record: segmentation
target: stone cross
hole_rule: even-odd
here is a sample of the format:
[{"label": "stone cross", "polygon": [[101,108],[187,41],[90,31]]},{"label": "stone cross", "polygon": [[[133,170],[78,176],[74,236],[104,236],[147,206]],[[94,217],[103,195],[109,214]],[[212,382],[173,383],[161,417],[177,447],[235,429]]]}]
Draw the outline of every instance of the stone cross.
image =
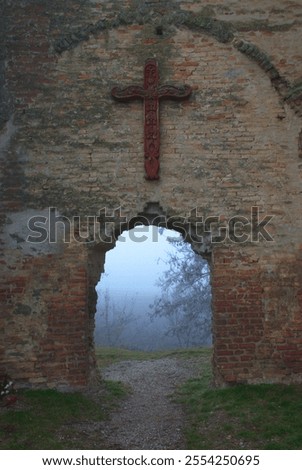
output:
[{"label": "stone cross", "polygon": [[179,100],[189,97],[192,91],[191,86],[185,85],[178,87],[170,85],[159,85],[159,78],[158,65],[156,59],[148,59],[145,64],[144,71],[144,87],[135,85],[124,88],[114,87],[111,92],[112,97],[119,101],[128,101],[134,99],[143,99],[144,103],[144,155],[145,161],[146,179],[151,180],[155,180],[159,179],[160,134],[159,115],[159,100],[163,98],[169,98]]}]

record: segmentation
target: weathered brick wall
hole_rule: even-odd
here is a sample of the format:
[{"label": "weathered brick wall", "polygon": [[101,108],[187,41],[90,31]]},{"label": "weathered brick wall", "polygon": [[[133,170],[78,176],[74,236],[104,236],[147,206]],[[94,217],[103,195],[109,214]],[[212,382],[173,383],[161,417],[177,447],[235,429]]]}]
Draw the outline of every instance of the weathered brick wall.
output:
[{"label": "weathered brick wall", "polygon": [[[101,1],[37,1],[21,1],[17,7],[8,1],[1,16],[5,42],[1,40],[0,93],[1,126],[0,143],[2,177],[1,216],[1,308],[0,327],[3,337],[0,348],[0,371],[10,374],[19,384],[35,386],[75,387],[87,385],[95,378],[93,344],[95,297],[94,287],[103,268],[105,251],[113,244],[93,236],[93,228],[103,230],[104,219],[95,219],[104,207],[109,215],[119,207],[130,225],[139,214],[151,219],[157,215],[179,221],[187,217],[185,228],[194,248],[211,259],[213,297],[214,369],[217,383],[254,382],[302,382],[301,293],[301,113],[301,23],[302,5],[298,3],[266,0],[258,7],[247,1],[201,2],[130,1],[105,3]],[[119,103],[112,100],[110,93],[112,86],[142,85],[144,61],[151,57],[158,59],[161,83],[188,84],[193,87],[193,95],[184,102],[162,101],[160,107],[161,131],[160,181],[144,180],[143,149],[143,107],[141,102]],[[210,230],[215,237],[234,216],[241,218],[226,240],[214,244],[193,215],[195,207],[200,218],[214,217]],[[58,237],[30,244],[27,237],[45,235],[49,220],[57,221]],[[270,215],[266,228],[272,240],[264,240],[252,219],[252,207],[257,207],[259,221]],[[38,226],[27,225],[32,217],[40,217]],[[80,232],[74,240],[78,220],[73,217],[80,217]],[[66,232],[58,216],[65,217]],[[85,236],[87,216],[91,225]],[[195,237],[203,235],[202,244]],[[118,230],[117,211],[114,219]]]}]

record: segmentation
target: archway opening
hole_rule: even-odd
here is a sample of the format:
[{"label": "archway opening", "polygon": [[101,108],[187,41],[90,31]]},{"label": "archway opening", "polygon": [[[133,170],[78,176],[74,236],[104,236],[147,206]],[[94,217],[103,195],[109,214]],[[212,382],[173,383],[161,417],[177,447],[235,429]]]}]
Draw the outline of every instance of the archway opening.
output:
[{"label": "archway opening", "polygon": [[95,320],[95,347],[101,346],[136,350],[150,351],[208,346],[212,345],[212,323],[211,300],[210,267],[207,260],[194,252],[190,244],[176,231],[152,225],[140,225],[121,233],[114,248],[106,253],[105,271],[96,287],[98,297]]}]

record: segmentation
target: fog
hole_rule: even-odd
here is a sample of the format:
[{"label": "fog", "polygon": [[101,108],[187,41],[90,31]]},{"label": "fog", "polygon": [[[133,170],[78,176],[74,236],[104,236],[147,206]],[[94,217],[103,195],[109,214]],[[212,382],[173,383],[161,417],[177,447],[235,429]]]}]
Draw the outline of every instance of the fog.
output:
[{"label": "fog", "polygon": [[177,254],[177,249],[167,240],[173,238],[179,239],[179,233],[169,230],[160,230],[156,227],[138,227],[128,232],[124,232],[117,242],[116,247],[106,254],[105,271],[96,288],[98,298],[96,315],[95,342],[97,346],[109,346],[150,351],[178,348],[182,346],[177,338],[169,332],[169,319],[162,317],[151,318],[152,310],[151,306],[155,300],[164,294],[158,284],[160,277],[167,268],[166,261],[170,253]]}]

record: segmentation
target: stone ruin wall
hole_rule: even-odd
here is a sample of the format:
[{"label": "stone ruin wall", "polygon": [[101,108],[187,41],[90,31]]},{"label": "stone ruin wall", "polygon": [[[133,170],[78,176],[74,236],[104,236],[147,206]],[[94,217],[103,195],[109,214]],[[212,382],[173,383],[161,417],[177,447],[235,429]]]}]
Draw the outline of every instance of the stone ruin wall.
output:
[{"label": "stone ruin wall", "polygon": [[[15,4],[8,0],[0,18],[2,37],[0,55],[0,101],[1,212],[1,262],[0,372],[9,374],[18,385],[34,387],[80,388],[91,384],[96,377],[93,338],[96,283],[104,267],[105,252],[115,246],[103,234],[105,219],[99,216],[103,207],[111,216],[118,234],[120,214],[131,224],[139,216],[152,221],[157,215],[170,222],[186,219],[185,231],[194,248],[210,260],[213,292],[214,373],[217,384],[274,382],[302,382],[302,317],[301,170],[302,142],[301,107],[302,91],[301,46],[302,2],[263,0],[259,6],[247,1],[149,1],[105,2],[96,0],[52,1],[24,1]],[[143,66],[148,57],[157,58],[161,83],[188,84],[194,89],[190,99],[182,102],[164,101],[160,104],[161,134],[160,181],[145,181],[143,161],[143,105],[138,101],[117,104],[110,96],[111,87],[143,83]],[[273,241],[257,236],[255,225],[236,225],[224,242],[211,243],[234,216],[250,221],[253,206],[261,220],[270,215],[267,229]],[[38,243],[28,243],[29,221],[34,217],[56,220],[58,231],[54,239]],[[193,215],[196,208],[198,217],[216,217],[206,233]],[[102,235],[99,241],[92,232],[97,225]]]}]

